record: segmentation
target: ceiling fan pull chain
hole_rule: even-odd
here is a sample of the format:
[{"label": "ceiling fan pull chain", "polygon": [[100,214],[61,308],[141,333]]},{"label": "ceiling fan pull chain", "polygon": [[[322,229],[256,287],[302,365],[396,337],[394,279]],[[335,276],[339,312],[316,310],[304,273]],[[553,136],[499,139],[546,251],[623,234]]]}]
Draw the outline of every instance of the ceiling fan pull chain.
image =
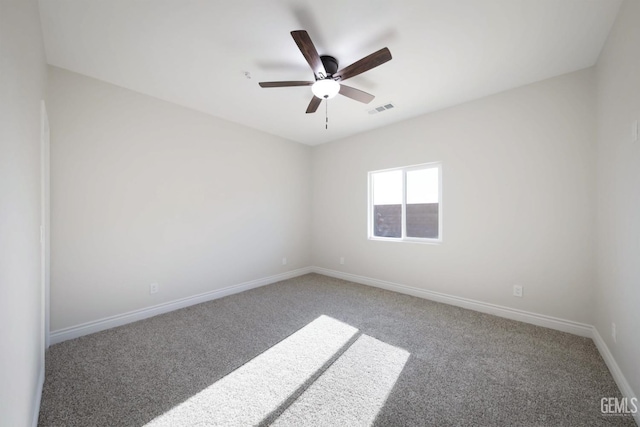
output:
[{"label": "ceiling fan pull chain", "polygon": [[328,130],[328,99],[325,99],[325,129]]}]

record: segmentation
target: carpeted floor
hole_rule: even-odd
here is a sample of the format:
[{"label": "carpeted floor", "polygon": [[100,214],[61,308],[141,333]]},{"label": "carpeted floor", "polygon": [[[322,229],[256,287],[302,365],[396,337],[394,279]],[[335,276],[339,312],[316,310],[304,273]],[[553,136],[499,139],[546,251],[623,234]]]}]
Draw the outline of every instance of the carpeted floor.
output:
[{"label": "carpeted floor", "polygon": [[600,411],[601,397],[622,397],[593,342],[585,338],[315,274],[310,274],[52,346],[46,356],[46,375],[39,420],[39,426],[95,426],[264,425],[291,426],[313,425],[362,426],[565,426],[636,425],[631,417],[605,416]]}]

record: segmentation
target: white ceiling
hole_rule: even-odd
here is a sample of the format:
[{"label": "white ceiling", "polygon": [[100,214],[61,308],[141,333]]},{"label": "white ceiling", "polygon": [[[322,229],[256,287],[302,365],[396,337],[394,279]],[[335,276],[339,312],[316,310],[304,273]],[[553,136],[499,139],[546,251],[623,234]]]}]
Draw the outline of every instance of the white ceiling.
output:
[{"label": "white ceiling", "polygon": [[[248,0],[224,1],[204,0],[39,0],[47,59],[51,64],[305,144],[314,145],[348,136],[508,89],[594,65],[617,13],[621,0],[324,0],[320,1]],[[307,30],[320,54],[336,56],[341,68],[385,46],[389,48],[394,59],[346,83],[377,96],[368,106],[339,95],[328,103],[329,129],[325,130],[325,104],[314,114],[304,114],[312,95],[309,87],[262,89],[258,81],[313,80],[313,74],[289,33],[298,29]],[[388,101],[396,104],[394,109],[372,115],[367,111]]]}]

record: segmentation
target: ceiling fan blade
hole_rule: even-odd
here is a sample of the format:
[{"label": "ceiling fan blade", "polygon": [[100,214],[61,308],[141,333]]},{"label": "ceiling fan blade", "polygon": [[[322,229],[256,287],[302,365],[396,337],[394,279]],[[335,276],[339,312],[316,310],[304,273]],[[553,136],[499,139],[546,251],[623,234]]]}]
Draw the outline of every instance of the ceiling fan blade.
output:
[{"label": "ceiling fan blade", "polygon": [[314,82],[306,81],[279,81],[275,82],[260,82],[259,85],[264,88],[284,87],[303,86],[309,86],[313,85]]},{"label": "ceiling fan blade", "polygon": [[340,87],[339,93],[342,95],[360,102],[367,104],[373,100],[375,96],[355,88],[341,84]]},{"label": "ceiling fan blade", "polygon": [[326,71],[319,55],[307,32],[303,30],[298,30],[290,32],[293,38],[301,52],[309,64],[313,72],[317,79],[326,77]]},{"label": "ceiling fan blade", "polygon": [[307,114],[311,113],[315,113],[319,106],[322,101],[323,100],[315,96],[314,95],[312,99],[311,102],[310,102],[306,111]]},{"label": "ceiling fan blade", "polygon": [[389,50],[386,47],[365,57],[343,69],[334,74],[342,80],[344,80],[358,75],[393,59]]}]

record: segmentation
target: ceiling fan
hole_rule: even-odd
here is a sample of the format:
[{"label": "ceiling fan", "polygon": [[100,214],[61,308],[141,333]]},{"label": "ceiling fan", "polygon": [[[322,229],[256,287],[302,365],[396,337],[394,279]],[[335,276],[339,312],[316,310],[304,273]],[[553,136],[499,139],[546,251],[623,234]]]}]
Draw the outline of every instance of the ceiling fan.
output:
[{"label": "ceiling fan", "polygon": [[338,62],[334,57],[326,55],[320,56],[317,51],[307,32],[303,30],[291,31],[292,37],[314,73],[315,81],[294,81],[260,82],[259,85],[264,88],[303,86],[310,86],[314,95],[305,113],[315,113],[322,100],[332,98],[339,94],[363,103],[368,103],[374,99],[373,95],[341,83],[343,81],[363,73],[392,59],[389,49],[385,47],[338,71]]}]

